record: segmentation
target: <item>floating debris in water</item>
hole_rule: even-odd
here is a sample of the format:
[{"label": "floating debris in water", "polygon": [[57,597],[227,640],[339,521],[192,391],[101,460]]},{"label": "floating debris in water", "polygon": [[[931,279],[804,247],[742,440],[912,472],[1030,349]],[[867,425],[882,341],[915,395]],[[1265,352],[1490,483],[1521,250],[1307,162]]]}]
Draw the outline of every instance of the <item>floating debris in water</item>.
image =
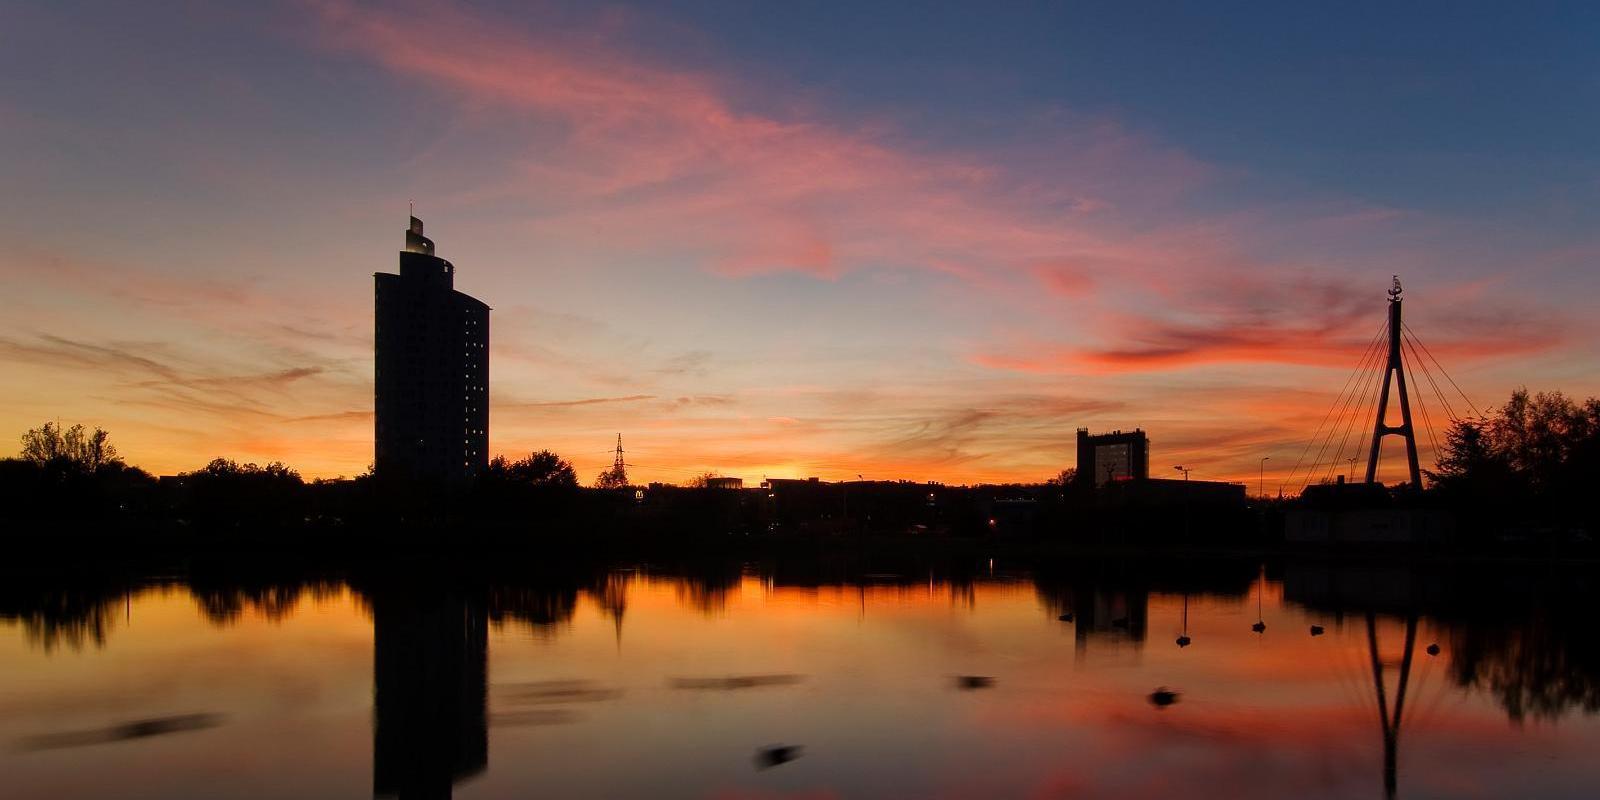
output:
[{"label": "floating debris in water", "polygon": [[957,687],[964,690],[971,690],[988,688],[992,688],[995,683],[995,678],[991,676],[963,675],[956,678]]},{"label": "floating debris in water", "polygon": [[1312,637],[1323,635],[1324,631],[1324,627],[1320,625],[1310,625],[1310,634]]},{"label": "floating debris in water", "polygon": [[1256,633],[1263,633],[1266,628],[1266,624],[1262,621],[1259,620],[1250,627]]},{"label": "floating debris in water", "polygon": [[670,681],[672,688],[695,690],[729,690],[798,684],[803,680],[803,676],[792,674],[769,674],[765,675],[755,675],[697,678],[675,678]]},{"label": "floating debris in water", "polygon": [[109,743],[210,728],[220,725],[224,717],[220,714],[208,713],[195,713],[137,720],[98,729],[39,735],[19,740],[19,748],[30,750],[55,749]]},{"label": "floating debris in water", "polygon": [[565,724],[577,721],[579,717],[575,712],[564,709],[530,709],[489,714],[488,721],[492,727],[540,726]]},{"label": "floating debris in water", "polygon": [[1180,699],[1180,693],[1163,686],[1152,692],[1148,697],[1149,702],[1160,709],[1174,704]]},{"label": "floating debris in water", "polygon": [[622,690],[597,686],[594,682],[585,680],[550,680],[502,684],[497,684],[494,688],[497,695],[507,702],[519,704],[553,704],[583,702],[595,702],[613,699],[621,696]]},{"label": "floating debris in water", "polygon": [[754,758],[756,769],[766,769],[790,762],[800,757],[803,752],[803,746],[795,745],[775,745],[758,749]]}]

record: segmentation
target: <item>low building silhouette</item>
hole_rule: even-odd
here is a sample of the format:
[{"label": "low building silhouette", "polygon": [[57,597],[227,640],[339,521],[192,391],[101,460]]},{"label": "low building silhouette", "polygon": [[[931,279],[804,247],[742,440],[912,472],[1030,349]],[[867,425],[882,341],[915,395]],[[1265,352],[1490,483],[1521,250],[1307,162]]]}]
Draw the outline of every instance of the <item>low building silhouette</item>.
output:
[{"label": "low building silhouette", "polygon": [[1152,507],[1190,505],[1197,507],[1243,507],[1246,502],[1246,488],[1245,484],[1214,481],[1146,478],[1109,483],[1098,490],[1097,498],[1101,506],[1135,505]]},{"label": "low building silhouette", "polygon": [[488,464],[489,389],[489,306],[453,288],[454,265],[434,254],[434,243],[423,234],[423,221],[413,216],[406,234],[406,248],[400,253],[399,274],[375,273],[375,476],[424,483],[450,483],[470,479]]},{"label": "low building silhouette", "polygon": [[1455,536],[1455,517],[1448,510],[1409,502],[1399,502],[1383,484],[1372,482],[1347,482],[1340,475],[1335,482],[1310,486],[1303,491],[1298,502],[1284,514],[1284,537],[1287,542],[1299,544],[1402,544],[1449,541]]}]

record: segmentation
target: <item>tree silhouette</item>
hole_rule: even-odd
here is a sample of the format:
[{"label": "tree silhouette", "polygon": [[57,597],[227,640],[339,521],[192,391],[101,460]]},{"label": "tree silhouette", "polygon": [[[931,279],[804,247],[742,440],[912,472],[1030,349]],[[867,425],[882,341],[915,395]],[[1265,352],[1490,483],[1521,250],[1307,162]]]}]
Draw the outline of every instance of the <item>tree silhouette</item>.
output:
[{"label": "tree silhouette", "polygon": [[198,520],[209,524],[258,525],[265,523],[283,523],[303,518],[304,500],[304,482],[296,471],[280,462],[273,462],[263,466],[252,463],[241,464],[226,458],[217,458],[199,470],[179,475],[188,491],[189,510]]},{"label": "tree silhouette", "polygon": [[601,472],[597,477],[594,486],[599,489],[622,489],[629,487],[629,481],[624,468],[616,465]]},{"label": "tree silhouette", "polygon": [[488,483],[559,488],[576,488],[578,484],[572,464],[549,450],[540,450],[516,461],[509,461],[503,456],[496,456],[490,463],[481,479]]},{"label": "tree silhouette", "polygon": [[144,471],[123,463],[105,430],[96,428],[92,433],[80,424],[65,429],[52,421],[22,434],[19,457],[0,459],[0,501],[16,521],[49,520],[53,527],[33,529],[37,534],[66,524],[109,536],[117,527],[107,525],[113,520],[126,523],[151,510],[155,479]]},{"label": "tree silhouette", "polygon": [[1473,526],[1488,530],[1511,524],[1586,525],[1592,529],[1597,520],[1587,492],[1600,477],[1600,400],[1592,398],[1580,404],[1559,392],[1541,392],[1530,395],[1526,388],[1515,391],[1505,405],[1485,418],[1455,421],[1449,428],[1434,471],[1427,473],[1435,482],[1439,496],[1465,512],[1464,519]]},{"label": "tree silhouette", "polygon": [[97,427],[91,434],[81,423],[64,430],[55,422],[47,422],[39,428],[30,429],[21,436],[22,447],[20,458],[39,467],[55,467],[82,474],[94,474],[107,467],[122,464],[115,447],[110,444],[108,431]]}]

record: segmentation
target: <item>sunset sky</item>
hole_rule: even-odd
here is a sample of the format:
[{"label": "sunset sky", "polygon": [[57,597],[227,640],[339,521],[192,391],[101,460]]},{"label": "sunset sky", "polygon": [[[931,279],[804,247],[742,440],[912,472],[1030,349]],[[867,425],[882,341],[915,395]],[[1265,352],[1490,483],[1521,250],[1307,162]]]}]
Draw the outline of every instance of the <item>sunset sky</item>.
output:
[{"label": "sunset sky", "polygon": [[493,306],[491,451],[513,455],[550,447],[592,481],[621,431],[636,480],[682,481],[706,471],[743,477],[905,478],[963,482],[1044,479],[1073,464],[1074,429],[1146,428],[1153,472],[1254,482],[1265,455],[1269,491],[1288,472],[1384,318],[1390,275],[1403,278],[1408,322],[1478,406],[1498,405],[1517,386],[1600,394],[1594,309],[1600,294],[1600,7],[1592,4],[1123,4],[747,3],[45,3],[0,1],[0,431],[10,437],[50,419],[107,427],[126,459],[160,475],[197,468],[214,457],[290,463],[308,477],[358,475],[372,460],[372,272],[396,270],[410,198],[464,290]]}]

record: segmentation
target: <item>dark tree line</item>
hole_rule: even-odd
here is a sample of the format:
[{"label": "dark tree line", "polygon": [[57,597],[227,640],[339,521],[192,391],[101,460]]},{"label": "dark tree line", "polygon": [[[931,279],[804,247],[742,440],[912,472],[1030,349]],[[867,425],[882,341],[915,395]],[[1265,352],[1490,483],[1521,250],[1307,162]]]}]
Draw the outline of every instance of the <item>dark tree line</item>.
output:
[{"label": "dark tree line", "polygon": [[1593,535],[1600,520],[1591,493],[1600,481],[1600,399],[1591,398],[1580,403],[1556,391],[1531,394],[1524,388],[1515,392],[1502,407],[1479,419],[1457,421],[1449,428],[1436,471],[1429,472],[1436,496],[1460,512],[1464,526],[1480,535],[1545,536]]},{"label": "dark tree line", "polygon": [[352,480],[304,480],[296,470],[280,462],[257,464],[217,458],[200,468],[160,479],[123,461],[104,428],[67,427],[48,422],[23,434],[18,456],[0,460],[0,498],[22,536],[15,540],[67,541],[56,535],[63,530],[113,539],[162,530],[204,535],[242,529],[262,531],[461,518],[496,519],[543,517],[568,510],[579,491],[576,474],[570,462],[547,450],[514,460],[497,456],[471,484],[443,487],[400,485],[378,481],[369,473]]},{"label": "dark tree line", "polygon": [[93,524],[126,511],[154,486],[156,480],[148,473],[123,462],[104,429],[90,431],[80,424],[66,429],[51,421],[28,431],[22,436],[19,456],[0,460],[0,500],[14,520],[50,520],[58,524]]}]

